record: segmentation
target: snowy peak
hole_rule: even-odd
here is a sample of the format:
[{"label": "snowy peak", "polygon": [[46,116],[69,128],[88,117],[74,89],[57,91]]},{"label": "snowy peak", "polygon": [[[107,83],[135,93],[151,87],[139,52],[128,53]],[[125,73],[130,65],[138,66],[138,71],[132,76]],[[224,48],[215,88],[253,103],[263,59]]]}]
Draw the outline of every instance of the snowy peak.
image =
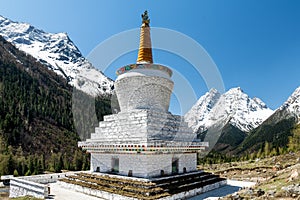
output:
[{"label": "snowy peak", "polygon": [[280,110],[287,109],[290,113],[295,114],[298,118],[299,120],[300,116],[300,87],[298,87],[292,94],[284,104],[279,108]]},{"label": "snowy peak", "polygon": [[[218,101],[220,97],[221,94],[215,89],[212,89],[208,92],[198,100],[196,104],[197,106],[197,108],[201,108],[204,112],[200,112],[200,114],[204,114],[209,112],[215,105]],[[205,118],[204,117],[204,116],[200,118],[201,119]],[[199,109],[196,110],[199,112]]]},{"label": "snowy peak", "polygon": [[266,104],[260,99],[256,97],[255,96],[252,100],[257,104],[255,105],[259,105],[259,108],[263,109],[264,108],[268,109],[266,108],[268,108]]},{"label": "snowy peak", "polygon": [[28,23],[23,23],[15,22],[1,16],[0,17],[0,34],[7,40],[15,45],[19,49],[33,56],[40,62],[58,74],[66,78],[70,84],[89,94],[94,95],[112,92],[113,85],[113,81],[103,75],[104,74],[95,68],[84,58],[79,50],[66,33],[48,33],[36,28]]},{"label": "snowy peak", "polygon": [[238,112],[242,110],[245,111],[247,110],[247,113],[258,111],[264,109],[268,109],[268,108],[265,103],[261,100],[259,98],[255,97],[251,99],[248,95],[243,92],[243,90],[238,87],[239,88],[233,88],[224,94],[223,95],[226,101],[226,103],[225,105],[230,108],[233,109],[232,111]]},{"label": "snowy peak", "polygon": [[257,127],[274,112],[267,107],[265,103],[258,98],[251,99],[247,94],[245,94],[241,88],[237,87],[231,89],[222,95],[214,89],[202,96],[189,112],[185,115],[185,119],[194,131],[198,131],[202,132],[206,130],[219,122],[224,124],[229,123],[234,126],[238,128],[244,132],[248,132]]},{"label": "snowy peak", "polygon": [[201,97],[199,99],[189,112],[185,114],[185,119],[189,124],[190,127],[194,130],[198,129],[200,124],[201,124],[209,114],[211,110],[215,105],[218,101],[221,95],[217,90],[213,88],[211,90]]},{"label": "snowy peak", "polygon": [[226,112],[231,118],[229,123],[236,127],[245,132],[249,132],[250,131],[258,126],[274,112],[265,105],[260,99],[256,98],[252,99],[239,88],[233,88],[227,92],[223,95],[224,103],[222,103],[224,108],[223,108]]}]

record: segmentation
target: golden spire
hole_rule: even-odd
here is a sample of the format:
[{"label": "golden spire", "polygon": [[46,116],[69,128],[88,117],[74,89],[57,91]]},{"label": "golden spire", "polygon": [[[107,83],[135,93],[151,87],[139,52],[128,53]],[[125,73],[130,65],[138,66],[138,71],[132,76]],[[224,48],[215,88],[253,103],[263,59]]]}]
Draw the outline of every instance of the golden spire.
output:
[{"label": "golden spire", "polygon": [[142,24],[140,34],[140,41],[139,50],[138,54],[137,63],[145,63],[143,62],[149,63],[153,63],[152,52],[151,41],[150,32],[150,28],[149,23],[150,25],[150,20],[148,16],[148,12],[146,10],[143,15],[142,13]]}]

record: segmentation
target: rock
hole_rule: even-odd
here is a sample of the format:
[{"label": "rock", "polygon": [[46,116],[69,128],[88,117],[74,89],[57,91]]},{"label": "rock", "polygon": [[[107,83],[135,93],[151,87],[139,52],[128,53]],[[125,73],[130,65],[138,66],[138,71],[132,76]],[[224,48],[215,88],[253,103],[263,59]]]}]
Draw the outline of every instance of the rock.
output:
[{"label": "rock", "polygon": [[231,199],[234,200],[240,200],[241,198],[239,194],[237,193],[235,193],[231,195]]},{"label": "rock", "polygon": [[276,192],[276,190],[269,190],[267,194],[268,194],[269,197],[274,197]]},{"label": "rock", "polygon": [[295,185],[291,185],[284,187],[282,187],[282,190],[290,194],[291,195],[295,194],[296,195],[300,195],[300,188],[299,184]]},{"label": "rock", "polygon": [[252,188],[248,188],[250,189],[245,189],[247,190],[243,193],[246,195],[252,196],[254,192]]},{"label": "rock", "polygon": [[257,196],[259,197],[265,194],[265,192],[261,189],[259,188],[257,192]]},{"label": "rock", "polygon": [[297,194],[292,194],[293,199],[294,198],[298,196]]},{"label": "rock", "polygon": [[296,168],[295,170],[293,170],[289,178],[288,177],[288,182],[290,182],[298,178],[299,176],[299,174]]},{"label": "rock", "polygon": [[282,169],[282,165],[280,163],[276,163],[273,167],[273,169],[272,167],[273,171],[277,171]]}]

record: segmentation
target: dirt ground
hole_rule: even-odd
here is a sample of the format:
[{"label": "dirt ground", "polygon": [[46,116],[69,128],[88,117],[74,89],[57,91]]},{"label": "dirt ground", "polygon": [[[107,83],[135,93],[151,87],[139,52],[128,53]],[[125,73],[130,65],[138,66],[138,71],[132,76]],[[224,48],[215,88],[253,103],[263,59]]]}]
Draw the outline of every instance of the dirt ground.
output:
[{"label": "dirt ground", "polygon": [[262,159],[258,159],[251,161],[227,163],[222,164],[204,165],[198,167],[216,174],[218,174],[222,177],[229,179],[245,181],[250,181],[258,183],[253,187],[249,189],[243,189],[233,195],[229,195],[222,199],[300,199],[300,152],[296,153],[291,153],[284,155],[270,157]]}]

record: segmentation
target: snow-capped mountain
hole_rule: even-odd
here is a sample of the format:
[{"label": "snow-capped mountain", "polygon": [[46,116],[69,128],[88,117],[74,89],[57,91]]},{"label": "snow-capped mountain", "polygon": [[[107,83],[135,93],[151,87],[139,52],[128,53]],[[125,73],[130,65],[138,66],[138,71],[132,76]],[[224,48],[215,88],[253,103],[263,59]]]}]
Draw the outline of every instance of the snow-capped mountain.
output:
[{"label": "snow-capped mountain", "polygon": [[244,132],[248,132],[257,127],[274,112],[267,107],[265,103],[258,98],[251,98],[246,94],[239,88],[233,88],[221,95],[216,89],[212,89],[200,98],[187,114],[186,112],[185,119],[191,128],[195,131],[202,132],[215,125],[220,123],[224,124],[224,126],[228,123]]},{"label": "snow-capped mountain", "polygon": [[286,110],[297,117],[299,122],[300,114],[300,87],[298,87],[287,100],[279,109],[280,110]]},{"label": "snow-capped mountain", "polygon": [[56,34],[44,32],[43,30],[38,29],[27,23],[23,23],[15,22],[1,16],[0,17],[0,33],[7,41],[11,42],[19,49],[33,56],[40,62],[46,65],[58,74],[63,76],[68,80],[70,84],[83,91],[94,96],[94,95],[112,92],[113,85],[113,81],[107,77],[100,71],[95,68],[92,64],[85,59],[79,50],[71,40],[66,33],[56,33]]},{"label": "snow-capped mountain", "polygon": [[298,87],[291,95],[283,105],[281,106],[269,117],[258,127],[254,130],[245,139],[233,153],[238,153],[240,154],[246,152],[253,152],[253,149],[257,151],[264,145],[266,141],[274,147],[276,148],[280,147],[284,147],[288,146],[289,141],[294,135],[294,130],[297,126],[300,121],[300,87]]}]

